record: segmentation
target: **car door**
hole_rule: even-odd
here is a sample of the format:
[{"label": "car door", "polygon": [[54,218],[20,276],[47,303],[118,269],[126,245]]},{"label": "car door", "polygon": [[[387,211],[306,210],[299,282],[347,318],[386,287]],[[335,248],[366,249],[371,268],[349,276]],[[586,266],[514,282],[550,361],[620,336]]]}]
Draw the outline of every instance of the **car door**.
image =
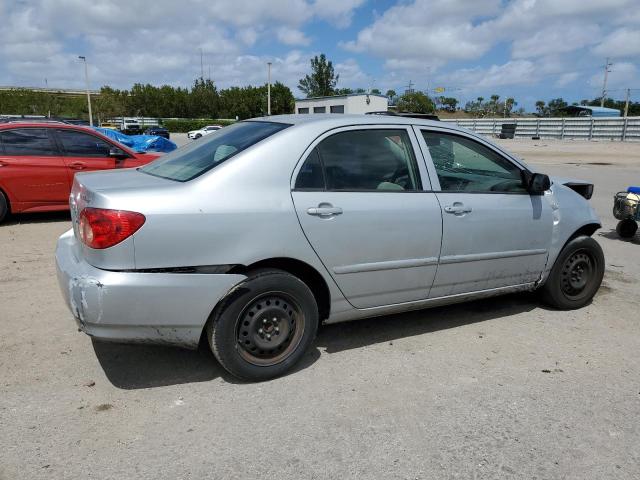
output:
[{"label": "car door", "polygon": [[26,208],[60,204],[65,204],[68,200],[70,184],[64,163],[55,143],[50,136],[47,128],[19,127],[0,130],[0,142],[3,146],[0,150],[0,175],[4,186],[11,192],[11,196],[19,202],[24,203]]},{"label": "car door", "polygon": [[443,226],[442,247],[437,274],[430,294],[431,298],[517,285],[534,282],[539,278],[546,264],[553,223],[551,207],[543,195],[530,195],[524,187],[523,178],[524,168],[489,145],[472,136],[439,129],[417,128],[420,143],[428,162],[427,167],[432,174],[433,185],[442,208]]},{"label": "car door", "polygon": [[418,145],[411,127],[395,126],[351,127],[332,131],[320,137],[308,149],[292,179],[292,196],[300,223],[309,242],[349,302],[358,309],[426,299],[435,275],[441,240],[441,212],[435,195],[430,192],[429,178],[422,162],[417,162],[414,152]]},{"label": "car door", "polygon": [[73,176],[79,171],[90,171],[112,169],[116,167],[117,163],[116,158],[110,156],[110,151],[113,147],[113,145],[99,137],[88,132],[67,128],[56,128],[55,134],[60,146],[71,183],[73,182]]}]

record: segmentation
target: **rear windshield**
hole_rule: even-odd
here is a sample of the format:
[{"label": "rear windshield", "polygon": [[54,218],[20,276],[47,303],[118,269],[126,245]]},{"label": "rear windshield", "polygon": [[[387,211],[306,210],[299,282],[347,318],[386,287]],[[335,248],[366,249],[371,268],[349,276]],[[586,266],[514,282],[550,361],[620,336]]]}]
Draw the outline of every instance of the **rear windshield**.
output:
[{"label": "rear windshield", "polygon": [[248,121],[237,123],[221,129],[216,133],[201,138],[186,146],[180,148],[141,168],[140,171],[160,177],[183,182],[188,181],[199,176],[215,167],[233,156],[283,129],[287,128],[289,124],[259,121]]}]

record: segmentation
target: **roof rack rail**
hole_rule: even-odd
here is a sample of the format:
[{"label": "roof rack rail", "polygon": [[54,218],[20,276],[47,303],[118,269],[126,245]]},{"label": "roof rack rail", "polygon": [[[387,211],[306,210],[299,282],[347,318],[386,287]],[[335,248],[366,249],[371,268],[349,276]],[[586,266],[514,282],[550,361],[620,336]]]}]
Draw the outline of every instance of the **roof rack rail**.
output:
[{"label": "roof rack rail", "polygon": [[434,114],[415,113],[409,112],[403,112],[381,111],[374,111],[372,112],[366,112],[367,115],[383,115],[404,117],[413,118],[423,119],[427,120],[440,121],[438,116]]}]

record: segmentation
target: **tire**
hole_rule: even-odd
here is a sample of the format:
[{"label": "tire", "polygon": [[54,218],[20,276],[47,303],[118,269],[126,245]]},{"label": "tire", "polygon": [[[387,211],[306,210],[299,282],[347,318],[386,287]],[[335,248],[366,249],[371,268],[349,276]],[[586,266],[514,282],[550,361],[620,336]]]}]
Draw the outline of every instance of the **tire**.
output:
[{"label": "tire", "polygon": [[318,328],[319,316],[315,298],[307,285],[296,277],[280,270],[263,270],[254,273],[230,292],[215,309],[207,326],[207,336],[211,350],[221,365],[230,373],[240,379],[250,381],[262,381],[277,377],[291,370],[305,354],[315,337]]},{"label": "tire", "polygon": [[7,216],[9,212],[9,207],[7,199],[2,191],[0,191],[0,224],[4,221]]},{"label": "tire", "polygon": [[568,242],[559,255],[541,291],[543,301],[553,307],[563,310],[579,309],[589,303],[599,288],[604,274],[605,266],[604,254],[601,247],[593,238],[586,236],[579,236]]},{"label": "tire", "polygon": [[619,222],[616,227],[616,231],[621,238],[631,238],[635,236],[637,229],[638,231],[638,226],[635,220],[631,219],[624,219]]},{"label": "tire", "polygon": [[196,134],[194,138],[194,139],[198,139],[202,137],[202,135],[200,134]]}]

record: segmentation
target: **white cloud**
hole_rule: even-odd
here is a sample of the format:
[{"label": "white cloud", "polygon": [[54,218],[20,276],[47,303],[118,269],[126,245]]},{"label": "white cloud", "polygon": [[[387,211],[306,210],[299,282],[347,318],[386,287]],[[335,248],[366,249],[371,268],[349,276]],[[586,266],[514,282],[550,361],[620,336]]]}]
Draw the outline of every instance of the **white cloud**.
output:
[{"label": "white cloud", "polygon": [[[262,56],[246,55],[250,48],[268,42],[285,46],[308,47],[313,41],[305,34],[304,27],[309,22],[318,20],[341,26],[349,25],[354,10],[363,4],[365,0],[188,0],[181,2],[170,0],[23,0],[13,3],[0,0],[2,19],[0,25],[0,84],[41,85],[47,76],[50,85],[65,87],[82,86],[83,80],[76,55],[86,55],[89,63],[92,86],[108,84],[122,88],[137,82],[166,83],[187,86],[200,74],[200,49],[203,53],[205,77],[212,69],[212,77],[221,86],[262,81],[263,64],[273,60],[274,67],[297,76],[285,80],[290,84],[297,83],[300,64],[296,52]],[[305,53],[304,70],[308,70],[309,53]]]},{"label": "white cloud", "polygon": [[346,49],[355,52],[367,52],[386,59],[387,65],[393,68],[412,68],[431,65],[438,65],[454,59],[468,59],[477,58],[485,53],[491,45],[491,37],[483,28],[476,26],[472,20],[479,16],[497,12],[500,2],[496,0],[480,0],[470,3],[454,2],[443,0],[417,0],[410,4],[403,4],[390,8],[370,26],[360,31],[356,40],[342,44]]},{"label": "white cloud", "polygon": [[636,30],[625,28],[614,31],[609,35],[597,46],[593,49],[593,53],[602,57],[610,57],[614,58],[640,56],[640,30]]},{"label": "white cloud", "polygon": [[[614,63],[608,76],[607,89],[623,89],[635,86],[637,84],[639,72],[635,64],[628,62],[617,62],[619,63]],[[603,83],[604,73],[604,68],[600,72],[591,76],[589,83],[592,87],[601,88]]]},{"label": "white cloud", "polygon": [[282,43],[286,45],[299,46],[306,46],[310,44],[311,40],[301,31],[297,29],[284,26],[277,29],[276,33],[278,40]]},{"label": "white cloud", "polygon": [[534,63],[528,60],[514,60],[501,65],[493,65],[487,68],[460,69],[446,75],[446,81],[450,84],[468,88],[472,87],[478,89],[499,87],[500,86],[523,85],[536,83],[540,77],[539,71]]},{"label": "white cloud", "polygon": [[568,72],[559,76],[554,85],[559,88],[562,88],[574,83],[580,76],[579,72]]},{"label": "white cloud", "polygon": [[524,58],[551,55],[555,55],[574,51],[597,42],[601,35],[599,27],[595,24],[579,25],[568,25],[560,28],[556,25],[550,26],[536,32],[534,34],[515,39],[513,43],[512,54],[514,58]]},{"label": "white cloud", "polygon": [[319,17],[327,20],[339,27],[344,28],[350,25],[354,10],[364,4],[366,0],[315,0],[313,4],[313,12]]}]

